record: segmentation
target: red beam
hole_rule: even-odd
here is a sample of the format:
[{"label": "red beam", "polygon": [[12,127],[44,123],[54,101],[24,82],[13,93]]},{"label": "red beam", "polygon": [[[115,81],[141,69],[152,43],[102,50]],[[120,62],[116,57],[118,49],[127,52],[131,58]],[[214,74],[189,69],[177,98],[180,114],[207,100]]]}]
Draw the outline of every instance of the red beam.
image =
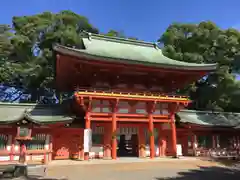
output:
[{"label": "red beam", "polygon": [[91,112],[91,116],[102,116],[106,117],[107,115],[107,117],[110,116],[108,117],[112,116],[112,113],[101,113]]},{"label": "red beam", "polygon": [[[134,117],[139,118],[148,118],[148,115],[146,114],[124,114],[116,113],[116,116],[120,118],[122,117],[127,118],[136,118]],[[108,117],[112,116],[112,113],[98,113],[92,112],[90,114],[93,118],[93,116],[96,117],[94,116],[103,117]],[[161,118],[165,119],[168,118],[168,115],[152,115],[154,119],[155,118]]]},{"label": "red beam", "polygon": [[170,123],[172,121],[168,119],[153,119],[153,122],[166,123]]},{"label": "red beam", "polygon": [[111,122],[112,121],[112,117],[106,117],[108,118],[104,117],[93,117],[95,118],[91,119],[92,122],[97,121],[102,121]]},{"label": "red beam", "polygon": [[[107,99],[111,100],[116,99],[125,100],[134,101],[138,100],[136,101],[153,101],[162,102],[177,103],[189,103],[190,101],[191,100],[186,100],[182,99],[184,100],[172,99],[167,99],[167,96],[166,99],[162,99],[148,98],[136,98],[126,97],[122,97],[114,96],[116,97],[106,96],[92,95],[91,94],[92,98],[102,100],[100,99],[105,99],[103,100]],[[89,95],[80,95],[83,97],[89,97]],[[171,98],[170,96],[169,98]]]},{"label": "red beam", "polygon": [[148,122],[149,121],[148,118],[141,118],[137,119],[125,118],[117,118],[117,121],[122,122]]}]

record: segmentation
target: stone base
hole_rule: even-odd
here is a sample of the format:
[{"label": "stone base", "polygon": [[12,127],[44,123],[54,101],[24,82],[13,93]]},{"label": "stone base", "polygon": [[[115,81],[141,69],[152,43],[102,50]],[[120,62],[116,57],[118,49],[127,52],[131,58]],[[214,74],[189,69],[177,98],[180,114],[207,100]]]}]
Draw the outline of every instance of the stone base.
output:
[{"label": "stone base", "polygon": [[103,157],[103,160],[112,160],[112,157]]}]

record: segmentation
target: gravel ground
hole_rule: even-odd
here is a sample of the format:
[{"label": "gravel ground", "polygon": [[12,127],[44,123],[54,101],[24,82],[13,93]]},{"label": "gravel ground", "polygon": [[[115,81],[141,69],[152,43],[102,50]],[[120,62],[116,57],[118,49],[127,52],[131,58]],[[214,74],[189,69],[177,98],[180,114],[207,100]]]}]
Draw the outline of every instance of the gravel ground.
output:
[{"label": "gravel ground", "polygon": [[105,164],[88,164],[80,165],[52,166],[48,168],[48,177],[50,177],[45,180],[63,179],[74,180],[160,180],[164,179],[175,180],[212,180],[222,180],[228,178],[232,179],[230,180],[240,179],[240,171],[229,168],[224,167],[216,163],[198,160],[194,161],[180,161],[168,162],[157,162],[135,163],[127,163]]},{"label": "gravel ground", "polygon": [[48,167],[47,176],[43,178],[39,177],[23,178],[15,178],[15,180],[35,180],[39,179],[46,180],[56,180],[60,179],[69,180],[164,180],[165,179],[174,180],[226,180],[226,178],[233,180],[240,180],[240,165],[236,168],[225,167],[219,163],[206,161],[202,160],[180,160],[176,161],[148,161],[144,162],[112,163],[101,164],[97,163],[88,163],[68,165],[64,165],[64,163],[60,165],[51,165]]}]

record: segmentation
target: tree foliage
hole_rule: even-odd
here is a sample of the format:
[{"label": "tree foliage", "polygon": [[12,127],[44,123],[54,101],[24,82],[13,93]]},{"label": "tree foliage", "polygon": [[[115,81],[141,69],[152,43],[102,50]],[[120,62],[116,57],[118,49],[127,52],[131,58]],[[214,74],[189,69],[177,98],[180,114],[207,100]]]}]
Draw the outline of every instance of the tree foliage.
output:
[{"label": "tree foliage", "polygon": [[218,63],[218,68],[216,72],[211,74],[195,83],[189,86],[188,91],[194,101],[191,108],[195,109],[206,110],[238,111],[240,111],[240,107],[237,102],[240,100],[240,97],[237,92],[238,92],[240,85],[232,73],[233,69],[238,69],[239,63],[236,63],[240,52],[240,32],[234,29],[228,29],[224,30],[219,28],[217,25],[212,22],[202,22],[198,24],[183,24],[175,23],[169,26],[166,31],[158,41],[164,45],[163,49],[163,53],[170,58],[182,61],[197,63]]},{"label": "tree foliage", "polygon": [[98,30],[90,24],[87,18],[74,13],[70,11],[62,11],[56,14],[48,12],[31,16],[13,17],[12,26],[11,30],[14,34],[9,35],[9,29],[5,26],[1,26],[0,56],[1,58],[0,76],[1,84],[7,87],[14,87],[19,90],[24,94],[30,94],[30,99],[28,101],[35,102],[43,96],[47,96],[47,94],[53,94],[54,57],[53,55],[52,44],[57,43],[68,46],[79,46],[81,42],[80,35],[82,30],[90,32],[98,33]]},{"label": "tree foliage", "polygon": [[[54,43],[75,47],[81,46],[81,30],[95,33],[99,33],[98,29],[89,23],[87,18],[70,11],[62,11],[58,13],[45,12],[40,14],[29,16],[13,17],[11,26],[7,25],[0,25],[0,100],[5,101],[14,100],[20,97],[21,101],[35,102],[41,100],[48,103],[54,101],[54,97],[56,93],[53,87],[54,69],[54,58],[52,48]],[[202,22],[198,24],[186,24],[174,23],[170,25],[158,41],[163,45],[163,53],[170,58],[183,61],[198,63],[218,63],[218,67],[217,71],[198,81],[181,91],[189,94],[194,101],[190,108],[204,110],[240,111],[239,101],[240,99],[240,83],[237,81],[232,72],[236,72],[240,70],[240,34],[238,30],[234,29],[228,29],[224,30],[220,28],[215,24],[211,22]],[[121,31],[111,30],[104,35],[132,39],[138,39],[136,38],[127,36]]]}]

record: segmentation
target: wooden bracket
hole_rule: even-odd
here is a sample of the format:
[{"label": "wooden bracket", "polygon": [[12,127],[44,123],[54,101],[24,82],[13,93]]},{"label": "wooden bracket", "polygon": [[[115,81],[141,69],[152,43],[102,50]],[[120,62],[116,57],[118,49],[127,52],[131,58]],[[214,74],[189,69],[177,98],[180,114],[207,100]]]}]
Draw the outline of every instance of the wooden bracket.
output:
[{"label": "wooden bracket", "polygon": [[113,102],[115,103],[112,103],[112,109],[113,113],[116,113],[118,110],[119,99],[117,99]]},{"label": "wooden bracket", "polygon": [[90,96],[88,100],[87,109],[88,113],[91,109],[92,107],[92,97]]},{"label": "wooden bracket", "polygon": [[155,102],[148,103],[148,107],[147,110],[148,108],[148,113],[151,114],[155,112],[157,101],[153,101]]},{"label": "wooden bracket", "polygon": [[83,107],[85,111],[89,111],[88,112],[91,110],[92,104],[92,97],[91,96],[87,98],[85,98],[81,96],[79,97],[78,95],[77,99],[77,103]]},{"label": "wooden bracket", "polygon": [[169,106],[168,110],[170,114],[177,112],[178,110],[179,105],[178,104],[180,103],[170,103]]}]

